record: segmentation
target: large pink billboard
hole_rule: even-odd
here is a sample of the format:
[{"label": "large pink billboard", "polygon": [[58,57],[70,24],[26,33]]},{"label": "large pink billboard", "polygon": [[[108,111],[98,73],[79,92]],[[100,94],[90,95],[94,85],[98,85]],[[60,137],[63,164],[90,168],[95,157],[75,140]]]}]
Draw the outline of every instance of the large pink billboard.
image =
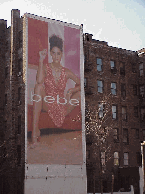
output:
[{"label": "large pink billboard", "polygon": [[34,18],[28,17],[27,20],[27,84],[27,162],[30,164],[83,164],[82,137],[82,118],[81,105],[80,58],[80,39],[81,34],[79,28],[72,25],[67,25],[62,22],[39,18]]}]

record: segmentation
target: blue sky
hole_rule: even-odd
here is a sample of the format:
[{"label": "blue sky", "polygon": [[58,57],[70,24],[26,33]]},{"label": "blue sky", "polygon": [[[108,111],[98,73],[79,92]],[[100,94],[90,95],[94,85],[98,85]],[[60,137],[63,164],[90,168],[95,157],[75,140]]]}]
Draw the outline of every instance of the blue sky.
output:
[{"label": "blue sky", "polygon": [[107,41],[109,45],[130,50],[136,51],[140,49],[145,47],[145,0],[75,0],[71,1],[67,0],[48,0],[50,1],[42,0],[24,0],[8,0],[0,0],[0,19],[6,19],[9,27],[11,24],[11,9],[19,9],[21,16],[25,13],[29,13],[53,19],[60,20],[65,22],[72,23],[78,25],[83,24],[83,32],[93,34],[93,38],[98,40]]}]

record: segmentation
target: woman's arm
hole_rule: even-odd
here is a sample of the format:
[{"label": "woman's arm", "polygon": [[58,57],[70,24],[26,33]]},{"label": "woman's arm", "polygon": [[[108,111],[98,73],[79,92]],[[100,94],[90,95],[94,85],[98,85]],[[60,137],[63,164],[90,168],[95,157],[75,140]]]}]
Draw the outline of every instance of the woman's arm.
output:
[{"label": "woman's arm", "polygon": [[43,64],[43,62],[46,56],[47,52],[47,51],[45,48],[44,50],[39,52],[40,57],[39,61],[38,72],[37,70],[36,80],[38,84],[42,84],[44,82],[45,74],[45,68]]},{"label": "woman's arm", "polygon": [[74,73],[69,70],[67,72],[67,79],[69,79],[73,80],[76,84],[77,86],[68,90],[68,92],[72,94],[77,92],[81,90],[80,80]]}]

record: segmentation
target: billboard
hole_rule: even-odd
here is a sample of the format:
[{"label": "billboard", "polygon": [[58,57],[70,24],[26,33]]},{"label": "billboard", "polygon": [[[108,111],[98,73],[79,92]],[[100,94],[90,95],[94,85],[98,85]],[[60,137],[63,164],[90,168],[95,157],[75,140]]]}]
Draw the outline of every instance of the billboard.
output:
[{"label": "billboard", "polygon": [[74,25],[31,15],[28,14],[26,18],[26,31],[25,29],[26,36],[26,81],[26,113],[27,121],[26,119],[27,141],[27,164],[39,164],[82,165],[83,161],[82,134],[82,101],[81,82],[82,78],[81,74],[81,49],[82,47],[81,42],[82,36],[81,31],[81,27]]}]

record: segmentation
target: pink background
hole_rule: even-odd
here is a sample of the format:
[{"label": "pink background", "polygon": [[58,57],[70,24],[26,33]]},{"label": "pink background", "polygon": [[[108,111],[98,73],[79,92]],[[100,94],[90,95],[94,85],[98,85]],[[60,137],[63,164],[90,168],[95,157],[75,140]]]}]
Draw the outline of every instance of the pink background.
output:
[{"label": "pink background", "polygon": [[[48,49],[48,23],[43,21],[38,20],[30,18],[28,18],[28,64],[39,65],[39,51],[43,50],[44,49]],[[46,56],[44,63],[48,63],[48,59]]]},{"label": "pink background", "polygon": [[65,67],[69,68],[68,69],[72,70],[74,74],[76,74],[79,78],[80,76],[80,31],[78,29],[67,27],[65,25],[64,30],[64,45],[65,61]]}]

